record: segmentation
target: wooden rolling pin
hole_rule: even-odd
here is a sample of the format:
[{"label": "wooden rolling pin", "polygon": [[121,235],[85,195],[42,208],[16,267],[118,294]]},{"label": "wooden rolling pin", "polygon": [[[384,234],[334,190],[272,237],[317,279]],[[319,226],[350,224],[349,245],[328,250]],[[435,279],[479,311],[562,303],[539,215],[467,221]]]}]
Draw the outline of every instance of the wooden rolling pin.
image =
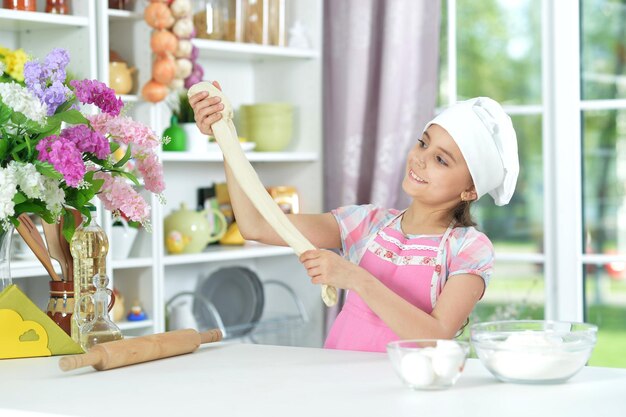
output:
[{"label": "wooden rolling pin", "polygon": [[201,344],[220,341],[223,336],[219,328],[200,333],[193,329],[183,329],[152,335],[114,341],[95,345],[85,354],[64,357],[59,360],[59,366],[62,371],[67,371],[87,366],[93,366],[96,370],[101,371],[174,356],[194,352]]}]

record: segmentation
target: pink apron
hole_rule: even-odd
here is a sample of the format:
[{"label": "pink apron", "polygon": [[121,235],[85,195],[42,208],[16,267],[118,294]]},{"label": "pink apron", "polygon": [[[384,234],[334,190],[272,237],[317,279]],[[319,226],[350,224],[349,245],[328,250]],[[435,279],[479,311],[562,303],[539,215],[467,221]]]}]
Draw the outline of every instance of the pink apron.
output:
[{"label": "pink apron", "polygon": [[[446,230],[438,246],[433,246],[433,240],[426,237],[408,238],[393,226],[399,215],[388,222],[375,234],[369,239],[364,255],[358,264],[395,293],[427,313],[431,313],[445,280],[440,279],[441,272],[444,267],[443,257],[444,247],[448,237],[453,228],[454,222]],[[335,321],[325,342],[325,348],[349,350],[386,352],[386,343],[400,339],[367,305],[357,293],[349,291],[342,310]]]}]

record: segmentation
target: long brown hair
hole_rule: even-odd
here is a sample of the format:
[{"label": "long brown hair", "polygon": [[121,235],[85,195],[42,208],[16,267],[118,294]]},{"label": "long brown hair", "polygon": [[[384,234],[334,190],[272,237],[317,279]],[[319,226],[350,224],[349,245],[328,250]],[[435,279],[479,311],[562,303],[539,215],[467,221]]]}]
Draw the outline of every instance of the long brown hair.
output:
[{"label": "long brown hair", "polygon": [[453,218],[456,220],[456,226],[468,227],[472,226],[476,226],[477,224],[472,218],[470,209],[472,201],[461,201],[452,211]]}]

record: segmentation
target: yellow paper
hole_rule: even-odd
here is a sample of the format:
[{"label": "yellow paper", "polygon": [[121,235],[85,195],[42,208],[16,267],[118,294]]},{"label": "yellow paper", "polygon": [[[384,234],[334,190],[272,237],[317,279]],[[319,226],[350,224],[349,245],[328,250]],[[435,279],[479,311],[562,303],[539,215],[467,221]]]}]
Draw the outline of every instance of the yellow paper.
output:
[{"label": "yellow paper", "polygon": [[83,353],[81,347],[77,344],[55,323],[41,310],[15,285],[11,285],[0,293],[0,358],[10,358],[44,356],[74,354]]}]

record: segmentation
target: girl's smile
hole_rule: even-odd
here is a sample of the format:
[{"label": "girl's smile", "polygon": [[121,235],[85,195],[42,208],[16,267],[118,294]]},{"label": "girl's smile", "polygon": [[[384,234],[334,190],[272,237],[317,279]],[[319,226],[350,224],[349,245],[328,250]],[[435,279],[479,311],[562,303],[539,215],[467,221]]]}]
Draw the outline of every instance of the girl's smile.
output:
[{"label": "girl's smile", "polygon": [[423,184],[427,184],[429,182],[427,181],[416,174],[415,173],[412,169],[409,169],[409,175],[415,182]]}]

